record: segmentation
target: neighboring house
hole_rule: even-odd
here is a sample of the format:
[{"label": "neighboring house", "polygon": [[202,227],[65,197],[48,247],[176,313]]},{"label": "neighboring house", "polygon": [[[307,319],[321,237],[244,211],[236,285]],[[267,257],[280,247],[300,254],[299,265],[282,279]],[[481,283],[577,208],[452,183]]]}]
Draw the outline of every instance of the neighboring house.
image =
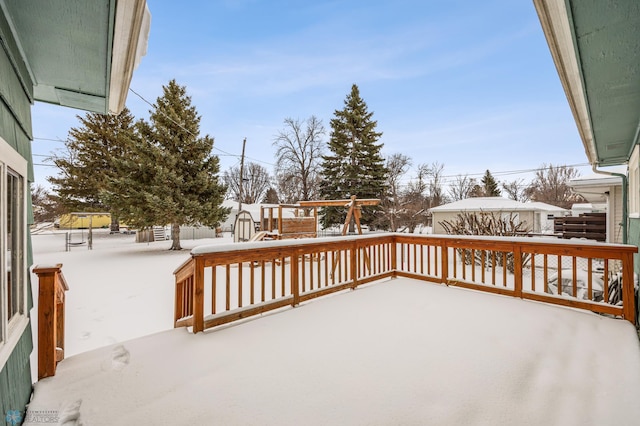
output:
[{"label": "neighboring house", "polygon": [[29,357],[33,347],[29,312],[33,305],[29,269],[32,263],[29,226],[33,221],[29,185],[33,180],[31,106],[35,100],[100,113],[118,113],[123,109],[134,67],[146,48],[146,36],[150,19],[145,0],[89,0],[69,2],[30,0],[0,0],[0,195],[0,327],[0,415],[3,420],[9,411],[23,411],[31,396],[32,384]]},{"label": "neighboring house", "polygon": [[553,217],[566,216],[569,212],[562,208],[538,202],[525,203],[501,197],[475,197],[446,204],[430,209],[432,216],[434,234],[442,234],[446,233],[442,225],[442,221],[453,221],[461,212],[472,213],[494,213],[506,218],[512,217],[518,223],[524,223],[534,233],[553,233]]},{"label": "neighboring house", "polygon": [[[590,211],[596,211],[599,205],[604,204],[607,215],[607,242],[618,243],[622,243],[623,201],[622,182],[622,177],[598,174],[591,174],[572,179],[568,182],[573,192],[580,194],[589,202],[591,207]],[[626,167],[622,169],[618,168],[617,172],[622,174],[626,173]],[[580,207],[573,205],[572,211],[578,211]]]},{"label": "neighboring house", "polygon": [[[640,101],[640,58],[638,54],[638,29],[640,25],[640,3],[636,0],[621,0],[614,2],[566,0],[534,0],[541,24],[579,132],[588,160],[595,171],[600,167],[626,165],[627,173],[613,175],[622,179],[622,240],[640,247],[640,133],[639,129]],[[635,256],[635,272],[640,274],[640,256]]]}]

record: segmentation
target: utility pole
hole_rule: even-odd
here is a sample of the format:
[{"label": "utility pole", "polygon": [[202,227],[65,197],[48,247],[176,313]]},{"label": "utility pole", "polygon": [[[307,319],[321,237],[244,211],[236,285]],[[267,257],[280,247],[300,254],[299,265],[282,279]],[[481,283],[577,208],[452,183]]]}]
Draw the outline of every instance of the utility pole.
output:
[{"label": "utility pole", "polygon": [[242,200],[243,184],[243,180],[244,158],[245,154],[246,136],[243,141],[242,153],[241,158],[240,166],[239,187],[239,198],[238,203],[239,201],[238,214],[242,209]]}]

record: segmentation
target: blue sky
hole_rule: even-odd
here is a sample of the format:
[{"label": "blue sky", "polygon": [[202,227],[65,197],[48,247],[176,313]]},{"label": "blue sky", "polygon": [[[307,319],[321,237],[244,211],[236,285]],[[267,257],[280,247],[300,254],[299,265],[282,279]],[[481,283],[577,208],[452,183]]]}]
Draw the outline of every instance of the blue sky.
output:
[{"label": "blue sky", "polygon": [[[161,87],[173,78],[186,88],[201,117],[201,132],[215,137],[214,153],[221,155],[221,171],[238,164],[243,138],[247,137],[246,160],[260,163],[271,172],[275,163],[273,139],[287,117],[304,119],[314,115],[323,120],[327,131],[334,111],[343,108],[345,98],[354,82],[378,123],[384,154],[403,153],[414,161],[408,179],[419,164],[437,162],[444,164],[444,176],[481,174],[489,168],[499,180],[529,179],[531,174],[501,174],[506,171],[535,169],[543,163],[564,164],[586,164],[586,157],[531,0],[443,1],[406,0],[386,1],[324,1],[192,0],[182,3],[164,0],[147,0],[152,17],[148,51],[135,73],[130,87],[153,104],[162,91]],[[34,160],[39,164],[63,143],[41,139],[65,139],[70,128],[78,125],[77,110],[37,103],[33,108]],[[137,118],[148,118],[149,105],[130,92],[126,104]],[[46,176],[56,173],[53,167],[35,166],[36,183],[46,184]]]}]

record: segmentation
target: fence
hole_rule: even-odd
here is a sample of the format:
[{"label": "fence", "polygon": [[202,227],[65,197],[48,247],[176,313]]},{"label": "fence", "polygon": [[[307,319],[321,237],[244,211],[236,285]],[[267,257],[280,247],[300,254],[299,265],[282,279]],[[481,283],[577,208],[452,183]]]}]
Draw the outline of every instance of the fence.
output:
[{"label": "fence", "polygon": [[562,238],[568,239],[573,238],[583,238],[590,239],[602,242],[606,241],[607,236],[606,217],[606,213],[584,213],[577,216],[571,216],[556,218],[554,220],[554,232],[562,235]]},{"label": "fence", "polygon": [[191,257],[176,270],[174,327],[191,326],[195,332],[304,301],[380,279],[399,276],[583,309],[624,318],[635,324],[635,308],[632,261],[637,248],[633,246],[528,238],[517,238],[409,235],[405,234],[375,234],[366,236],[276,241],[230,245],[205,246],[194,249]]}]

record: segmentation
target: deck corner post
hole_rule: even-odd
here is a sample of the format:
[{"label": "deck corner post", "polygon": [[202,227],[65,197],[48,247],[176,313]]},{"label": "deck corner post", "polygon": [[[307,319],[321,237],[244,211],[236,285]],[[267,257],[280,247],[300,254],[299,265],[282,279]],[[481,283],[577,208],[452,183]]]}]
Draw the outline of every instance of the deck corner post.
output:
[{"label": "deck corner post", "polygon": [[441,283],[446,284],[447,284],[448,280],[449,271],[448,270],[448,245],[443,240],[441,247],[442,256],[441,257]]},{"label": "deck corner post", "polygon": [[634,285],[633,258],[633,252],[626,252],[623,254],[622,261],[623,265],[622,272],[623,312],[623,317],[635,326],[636,324],[636,301],[634,296],[635,292]]},{"label": "deck corner post", "polygon": [[394,235],[391,242],[390,247],[390,260],[391,264],[392,278],[397,278],[398,274],[397,275],[398,270],[397,263],[397,236]]},{"label": "deck corner post", "polygon": [[195,257],[194,283],[193,300],[193,332],[194,334],[204,330],[204,260],[200,257]]},{"label": "deck corner post", "polygon": [[514,288],[515,296],[519,298],[523,298],[522,288],[523,290],[523,265],[522,248],[518,245],[516,245],[513,250],[514,256],[513,262],[514,266]]}]

